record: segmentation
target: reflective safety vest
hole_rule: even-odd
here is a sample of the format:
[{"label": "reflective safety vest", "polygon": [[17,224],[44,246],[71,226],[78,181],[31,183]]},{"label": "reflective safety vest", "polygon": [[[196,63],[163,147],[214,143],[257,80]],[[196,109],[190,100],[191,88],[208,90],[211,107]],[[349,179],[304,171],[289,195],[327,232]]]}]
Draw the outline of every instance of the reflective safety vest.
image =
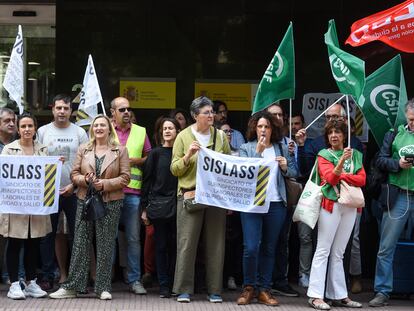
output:
[{"label": "reflective safety vest", "polygon": [[[126,147],[128,151],[129,158],[142,158],[142,153],[144,146],[146,134],[146,128],[133,124],[131,124],[130,132],[126,143]],[[142,179],[142,170],[138,168],[139,167],[135,166],[131,166],[131,173],[130,182],[128,185],[129,188],[136,189],[141,189]]]}]

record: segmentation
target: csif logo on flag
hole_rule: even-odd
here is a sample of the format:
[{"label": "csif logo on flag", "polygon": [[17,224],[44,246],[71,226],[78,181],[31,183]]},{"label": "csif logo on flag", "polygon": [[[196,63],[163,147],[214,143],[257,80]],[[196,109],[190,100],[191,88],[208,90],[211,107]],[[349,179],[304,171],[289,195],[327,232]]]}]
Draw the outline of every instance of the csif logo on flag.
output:
[{"label": "csif logo on flag", "polygon": [[278,78],[280,77],[282,73],[284,68],[284,64],[283,59],[278,50],[275,54],[275,56],[272,60],[265,72],[263,77],[265,82],[272,83],[273,79],[273,73]]},{"label": "csif logo on flag", "polygon": [[400,90],[398,86],[391,84],[383,84],[376,87],[371,91],[370,96],[370,101],[375,109],[377,111],[387,117],[390,115],[397,115],[399,100],[399,94]]},{"label": "csif logo on flag", "polygon": [[[331,56],[330,54],[329,60],[333,76],[336,81],[341,82],[345,81],[347,80],[347,76],[349,76],[350,72],[349,68],[345,65],[345,64],[336,54],[332,54]],[[355,86],[355,82],[351,80],[348,80],[348,83]]]}]

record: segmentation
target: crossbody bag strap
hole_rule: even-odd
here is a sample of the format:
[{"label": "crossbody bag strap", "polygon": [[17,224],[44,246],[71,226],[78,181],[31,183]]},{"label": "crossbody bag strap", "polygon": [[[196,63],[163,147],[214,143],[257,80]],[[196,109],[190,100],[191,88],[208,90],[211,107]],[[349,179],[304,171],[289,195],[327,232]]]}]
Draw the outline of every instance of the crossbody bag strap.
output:
[{"label": "crossbody bag strap", "polygon": [[213,137],[213,141],[212,150],[215,151],[216,147],[217,131],[218,130],[214,127]]}]

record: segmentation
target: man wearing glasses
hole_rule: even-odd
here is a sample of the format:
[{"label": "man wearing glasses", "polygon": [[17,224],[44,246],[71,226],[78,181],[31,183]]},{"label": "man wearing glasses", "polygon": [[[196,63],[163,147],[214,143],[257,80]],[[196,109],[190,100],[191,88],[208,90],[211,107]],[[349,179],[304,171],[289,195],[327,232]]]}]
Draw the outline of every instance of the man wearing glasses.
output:
[{"label": "man wearing glasses", "polygon": [[[213,101],[214,105],[213,108],[215,113],[214,117],[214,121],[215,127],[220,128],[220,126],[224,124],[228,124],[228,109],[226,103],[220,100],[215,100]],[[238,150],[239,149],[241,145],[245,143],[245,140],[242,134],[238,131],[234,129],[232,129],[231,136],[231,147],[236,150]]]},{"label": "man wearing glasses", "polygon": [[145,128],[131,123],[131,110],[128,99],[121,97],[117,97],[111,101],[111,111],[113,118],[113,124],[120,144],[127,147],[130,160],[131,172],[131,181],[124,190],[125,195],[122,209],[120,222],[124,225],[127,244],[127,279],[131,292],[142,295],[147,293],[140,281],[141,280],[140,227],[139,212],[142,177],[142,172],[141,168],[145,161],[147,156],[151,149],[151,146]]}]

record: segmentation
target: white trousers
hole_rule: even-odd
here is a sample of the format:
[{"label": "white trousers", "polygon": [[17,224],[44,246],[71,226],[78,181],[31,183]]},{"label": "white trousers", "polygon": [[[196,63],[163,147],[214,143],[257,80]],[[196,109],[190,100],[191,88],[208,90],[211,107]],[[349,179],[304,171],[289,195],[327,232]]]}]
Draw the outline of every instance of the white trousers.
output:
[{"label": "white trousers", "polygon": [[[309,285],[307,295],[312,298],[324,298],[325,288],[325,283],[326,277],[326,298],[338,300],[348,297],[347,289],[343,265],[343,256],[353,228],[354,227],[357,209],[348,207],[335,203],[331,213],[322,208],[321,209],[318,221],[318,232],[317,247],[312,262]],[[329,257],[329,268],[327,272],[328,259]]]}]

